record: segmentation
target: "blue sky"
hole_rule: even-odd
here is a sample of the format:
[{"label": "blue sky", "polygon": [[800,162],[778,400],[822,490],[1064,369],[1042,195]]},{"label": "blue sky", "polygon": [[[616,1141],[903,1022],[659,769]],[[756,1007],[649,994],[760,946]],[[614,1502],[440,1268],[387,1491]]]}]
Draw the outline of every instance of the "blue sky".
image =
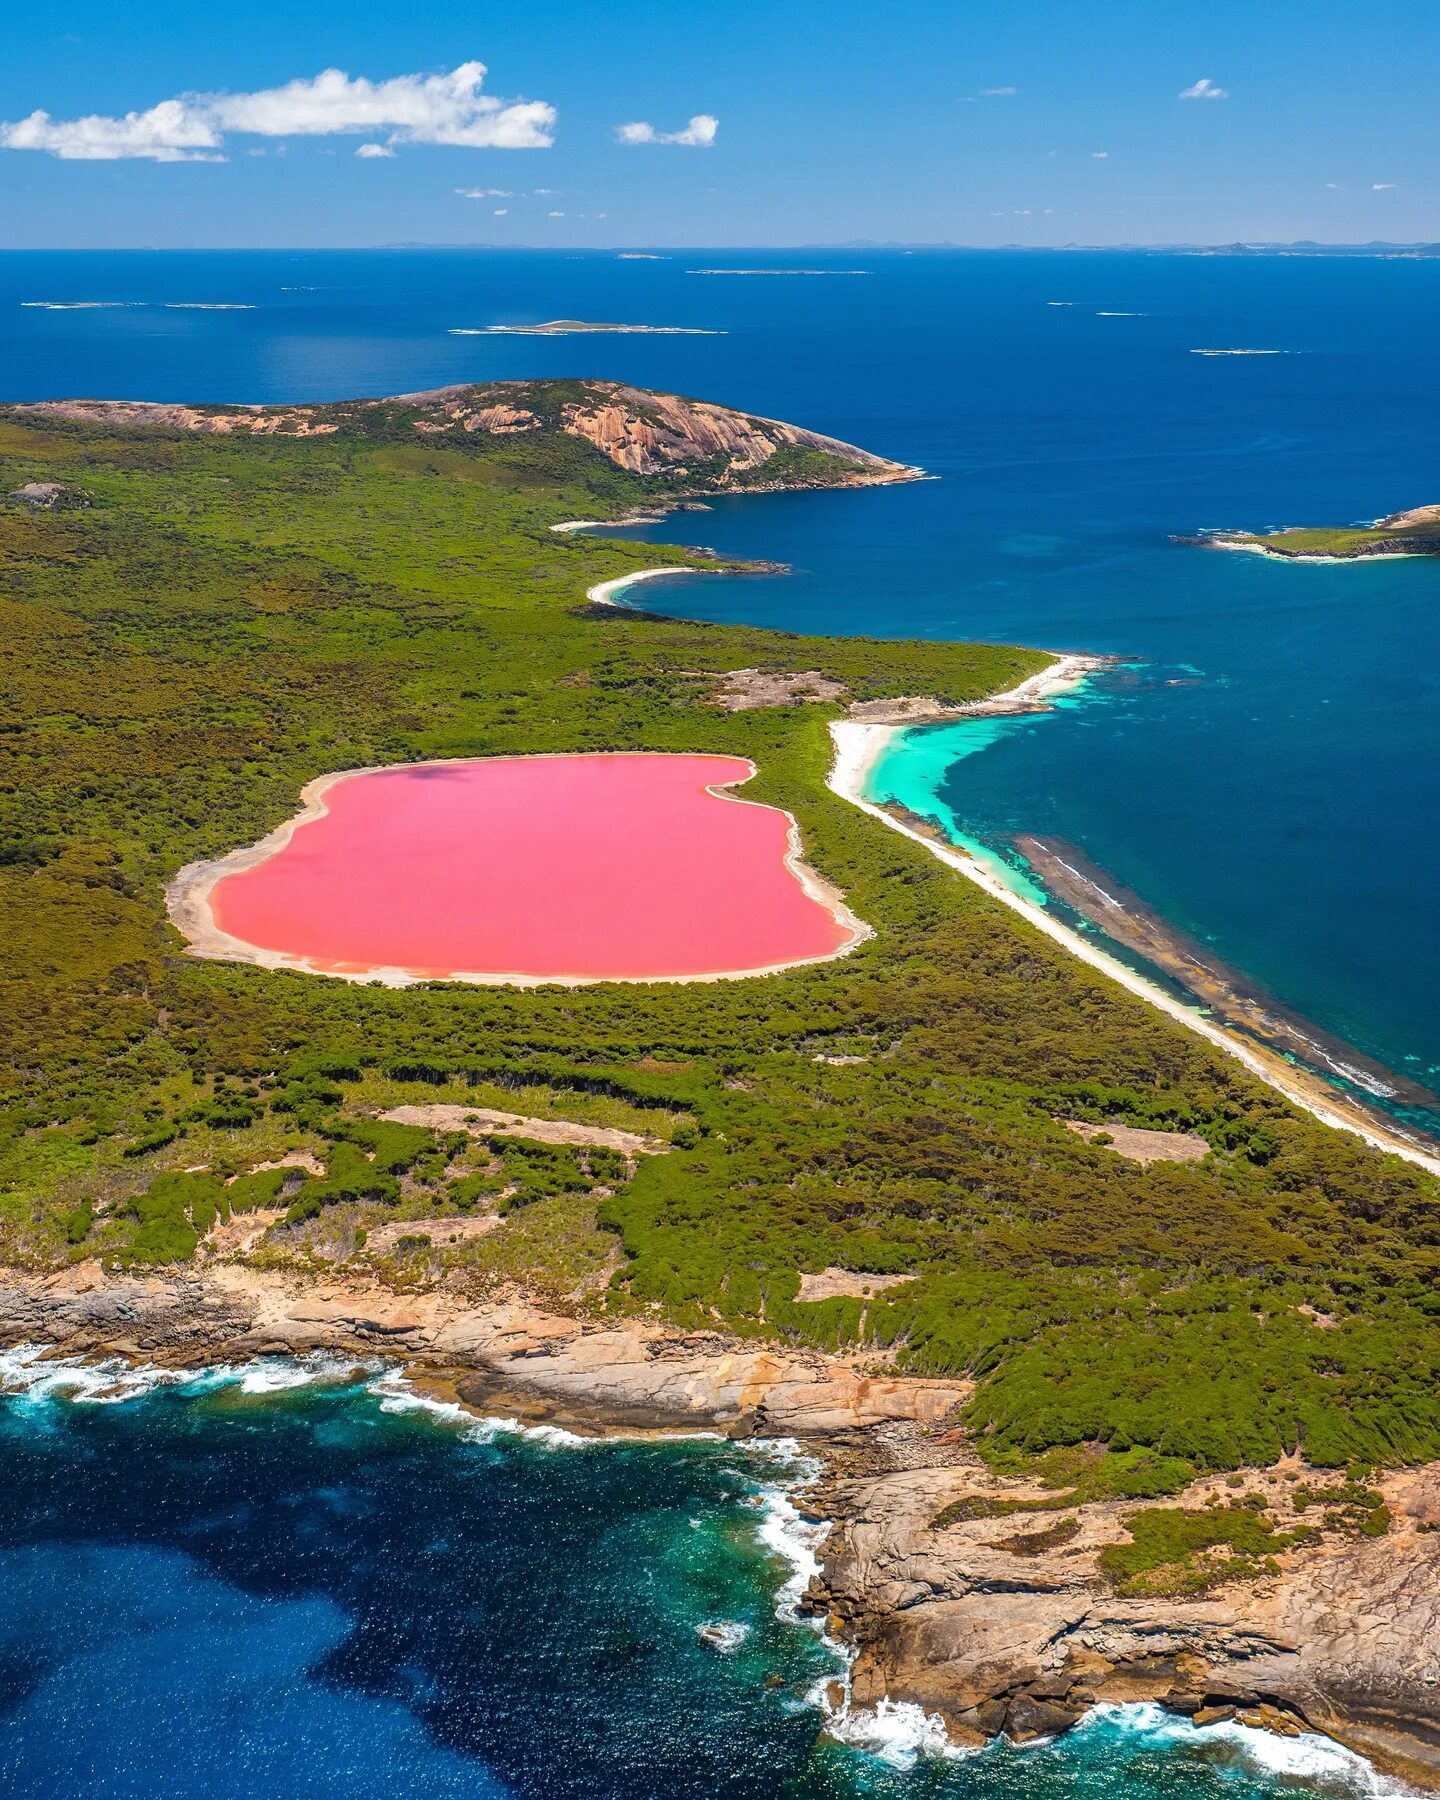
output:
[{"label": "blue sky", "polygon": [[1431,0],[1380,0],[1362,9],[1332,0],[892,0],[506,0],[387,0],[71,1],[26,10],[9,0],[11,27],[0,72],[0,246],[358,245],[409,242],[575,246],[841,243],[850,240],[1038,244],[1318,239],[1329,242],[1440,239],[1440,7]]}]

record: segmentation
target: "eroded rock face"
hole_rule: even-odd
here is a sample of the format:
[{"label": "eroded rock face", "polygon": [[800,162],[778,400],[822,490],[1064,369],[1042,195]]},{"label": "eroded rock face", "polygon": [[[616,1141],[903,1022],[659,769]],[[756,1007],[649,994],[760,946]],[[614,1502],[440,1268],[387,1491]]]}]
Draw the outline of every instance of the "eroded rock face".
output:
[{"label": "eroded rock face", "polygon": [[[1121,1518],[1141,1502],[1111,1502],[1064,1509],[1077,1531],[1052,1547],[1030,1548],[1055,1511],[935,1527],[936,1515],[959,1493],[1020,1494],[1020,1484],[998,1481],[975,1462],[963,1469],[909,1469],[832,1484],[825,1503],[841,1517],[811,1603],[841,1624],[859,1648],[853,1676],[856,1701],[911,1700],[943,1718],[954,1736],[970,1742],[1002,1731],[1020,1741],[1073,1723],[1096,1700],[1154,1700],[1205,1721],[1260,1707],[1273,1709],[1260,1723],[1318,1727],[1414,1779],[1440,1786],[1440,1533],[1421,1528],[1435,1488],[1435,1470],[1405,1472],[1386,1479],[1385,1491],[1396,1521],[1384,1538],[1333,1538],[1282,1555],[1280,1573],[1193,1599],[1119,1597],[1096,1567],[1099,1550],[1127,1539]],[[1197,1505],[1207,1496],[1202,1485],[1182,1500]]]},{"label": "eroded rock face", "polygon": [[175,1365],[319,1349],[361,1354],[380,1350],[452,1369],[463,1396],[489,1408],[502,1401],[526,1415],[594,1425],[729,1429],[739,1436],[763,1433],[816,1436],[898,1420],[933,1421],[949,1415],[969,1394],[967,1383],[865,1375],[818,1353],[761,1351],[709,1332],[682,1335],[662,1326],[634,1323],[602,1328],[523,1302],[474,1305],[441,1291],[400,1296],[370,1280],[304,1281],[219,1260],[201,1272],[176,1275],[111,1275],[92,1262],[46,1277],[0,1274],[0,1342],[36,1341],[96,1355],[119,1354]]},{"label": "eroded rock face", "polygon": [[853,463],[857,480],[871,479],[897,466],[840,441],[776,421],[751,416],[716,405],[630,388],[596,384],[593,402],[565,406],[564,431],[588,439],[614,463],[637,474],[690,473],[695,466],[723,456],[725,460],[715,479],[722,486],[768,462],[783,447],[817,452]]}]

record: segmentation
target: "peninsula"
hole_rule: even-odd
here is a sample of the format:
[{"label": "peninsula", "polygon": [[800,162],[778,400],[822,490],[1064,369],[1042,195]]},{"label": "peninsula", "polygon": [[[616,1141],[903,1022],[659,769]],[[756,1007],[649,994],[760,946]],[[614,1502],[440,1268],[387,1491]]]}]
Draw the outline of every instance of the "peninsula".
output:
[{"label": "peninsula", "polygon": [[1292,561],[1313,562],[1343,562],[1385,557],[1440,557],[1440,505],[1423,505],[1381,518],[1367,527],[1294,527],[1261,534],[1217,531],[1195,541],[1227,549],[1256,552]]},{"label": "peninsula", "polygon": [[[833,738],[1011,698],[1042,705],[1057,659],[1030,648],[807,636],[678,620],[593,601],[642,571],[716,567],[692,551],[553,529],[709,494],[904,483],[919,470],[833,438],[715,404],[604,381],[514,381],[336,404],[246,407],[77,400],[0,408],[1,633],[6,698],[0,767],[0,1338],[176,1363],[311,1346],[388,1349],[479,1406],[497,1397],[595,1423],[798,1433],[822,1446],[830,1477],[814,1500],[837,1521],[811,1601],[857,1649],[856,1699],[915,1699],[962,1736],[1059,1730],[1098,1698],[1153,1697],[1202,1719],[1263,1706],[1266,1723],[1328,1730],[1423,1780],[1438,1780],[1440,1186],[1423,1170],[1319,1121],[1235,1059],[831,788]],[[752,865],[775,888],[777,843],[815,879],[801,921],[856,920],[844,954],[716,958],[723,979],[479,985],[426,977],[399,987],[189,953],[165,906],[178,875],[281,833],[311,786],[338,771],[405,770],[436,784],[490,759],[608,766],[614,752],[753,765],[736,801],[707,795],[699,814],[756,802],[773,848]],[[613,847],[598,828],[549,862],[545,902],[583,903]],[[357,816],[345,847],[356,892],[382,890],[405,846]],[[481,831],[494,883],[534,854],[533,816],[487,809]]]}]

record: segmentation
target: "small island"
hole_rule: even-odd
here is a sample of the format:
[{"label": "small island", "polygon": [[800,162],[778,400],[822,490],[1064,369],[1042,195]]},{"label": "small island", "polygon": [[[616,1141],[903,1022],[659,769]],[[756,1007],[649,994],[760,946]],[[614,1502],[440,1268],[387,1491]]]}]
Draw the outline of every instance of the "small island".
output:
[{"label": "small island", "polygon": [[1354,561],[1368,558],[1440,556],[1440,505],[1430,504],[1398,512],[1361,527],[1300,527],[1260,534],[1225,532],[1208,534],[1199,541],[1221,548],[1249,551],[1291,560],[1312,561]]},{"label": "small island", "polygon": [[697,335],[725,335],[725,333],[711,328],[634,324],[615,322],[592,322],[570,319],[563,319],[533,324],[497,324],[481,327],[452,328],[449,335],[504,335],[555,336],[597,334]]}]

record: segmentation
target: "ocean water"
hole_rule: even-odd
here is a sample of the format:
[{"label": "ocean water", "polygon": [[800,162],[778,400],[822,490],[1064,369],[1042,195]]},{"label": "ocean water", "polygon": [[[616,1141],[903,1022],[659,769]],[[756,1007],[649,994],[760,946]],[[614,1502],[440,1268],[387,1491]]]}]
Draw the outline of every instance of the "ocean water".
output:
[{"label": "ocean water", "polygon": [[[324,399],[502,376],[592,373],[673,389],[809,424],[926,468],[939,479],[883,491],[743,497],[644,531],[792,564],[787,577],[661,581],[644,598],[673,612],[825,632],[989,639],[1113,653],[1130,666],[1087,687],[1085,703],[977,737],[922,743],[885,772],[896,793],[1014,865],[1013,836],[1030,831],[1069,845],[1316,1026],[1422,1087],[1440,1084],[1440,935],[1435,930],[1440,818],[1440,562],[1295,567],[1171,542],[1200,528],[1354,521],[1440,498],[1440,259],[852,251],[668,252],[651,261],[559,252],[8,253],[0,256],[0,395],[230,400]],[[532,338],[452,335],[457,330],[562,317],[703,327],[716,336]],[[758,278],[694,270],[798,266],[867,273]],[[1196,356],[1199,349],[1265,349],[1274,356]],[[1421,1104],[1409,1116],[1434,1127],[1440,1116]]]},{"label": "ocean water", "polygon": [[[11,1352],[0,1366],[0,1790],[13,1800],[307,1800],[342,1793],[351,1800],[852,1800],[1264,1800],[1292,1791],[1357,1797],[1389,1791],[1359,1760],[1318,1739],[1280,1740],[1232,1726],[1199,1731],[1152,1708],[1102,1709],[1059,1743],[957,1756],[905,1708],[841,1725],[849,1743],[828,1734],[814,1690],[844,1671],[836,1653],[788,1610],[813,1554],[788,1493],[805,1467],[781,1446],[742,1451],[723,1442],[593,1443],[476,1421],[416,1396],[394,1373],[315,1359],[193,1374],[59,1370]],[[724,1628],[719,1648],[698,1635],[704,1625]]]}]

